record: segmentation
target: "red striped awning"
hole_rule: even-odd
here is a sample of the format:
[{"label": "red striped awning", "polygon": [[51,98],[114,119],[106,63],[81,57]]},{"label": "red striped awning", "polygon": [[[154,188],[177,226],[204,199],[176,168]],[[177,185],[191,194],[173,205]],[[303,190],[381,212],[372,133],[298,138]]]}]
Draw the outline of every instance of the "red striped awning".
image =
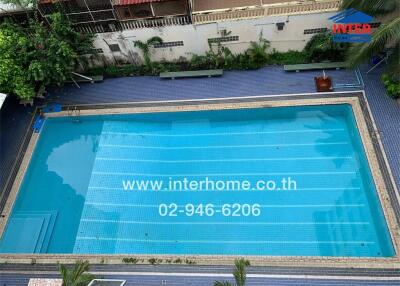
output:
[{"label": "red striped awning", "polygon": [[132,5],[145,3],[158,2],[167,1],[165,0],[115,0],[114,3],[114,5]]}]

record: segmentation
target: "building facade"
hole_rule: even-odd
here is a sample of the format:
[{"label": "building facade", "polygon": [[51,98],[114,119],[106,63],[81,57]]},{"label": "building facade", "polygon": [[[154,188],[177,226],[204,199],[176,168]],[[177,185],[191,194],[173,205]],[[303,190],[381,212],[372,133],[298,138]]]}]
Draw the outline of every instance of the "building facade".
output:
[{"label": "building facade", "polygon": [[330,29],[331,24],[328,18],[336,13],[340,7],[340,0],[178,0],[39,0],[38,11],[45,20],[53,13],[59,11],[67,16],[69,20],[73,23],[78,31],[96,33],[95,46],[97,51],[101,56],[99,61],[92,64],[138,63],[142,61],[140,52],[134,45],[135,40],[145,41],[154,36],[160,36],[165,43],[152,48],[153,59],[157,61],[172,61],[184,58],[188,59],[194,54],[203,54],[210,49],[210,43],[220,43],[228,47],[235,53],[242,53],[248,48],[251,41],[257,41],[260,34],[271,42],[271,48],[279,51],[296,50],[301,50],[312,36]]},{"label": "building facade", "polygon": [[[122,24],[121,30],[109,33],[99,33],[94,43],[108,63],[116,63],[125,62],[136,63],[141,61],[141,52],[134,47],[134,40],[145,41],[154,36],[160,36],[164,41],[164,45],[158,45],[152,49],[152,58],[156,61],[172,61],[189,58],[194,54],[205,54],[210,48],[210,43],[220,43],[228,47],[233,53],[243,53],[249,46],[251,41],[257,41],[260,34],[271,42],[271,48],[280,51],[301,50],[312,36],[330,29],[331,24],[328,18],[336,13],[340,6],[340,0],[303,1],[267,0],[193,0],[177,5],[176,1],[143,1],[148,5],[145,10],[148,16],[140,19],[132,19],[132,13],[123,6],[125,10],[118,8],[117,16]],[[152,15],[149,5],[154,6],[155,3],[173,6],[176,12],[180,6],[181,14],[171,13],[162,17],[154,13]],[[167,21],[174,22],[161,25],[151,25],[152,21]],[[185,17],[185,21],[178,21],[179,17]],[[183,14],[184,8],[188,10],[188,14]]]}]

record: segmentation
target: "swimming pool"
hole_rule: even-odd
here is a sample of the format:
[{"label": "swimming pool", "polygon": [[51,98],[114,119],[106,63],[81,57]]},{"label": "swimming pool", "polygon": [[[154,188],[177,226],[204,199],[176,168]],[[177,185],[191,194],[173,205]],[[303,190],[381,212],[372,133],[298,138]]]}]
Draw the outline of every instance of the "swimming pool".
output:
[{"label": "swimming pool", "polygon": [[3,236],[0,247],[1,252],[14,253],[133,254],[176,254],[306,256],[375,257],[393,257],[395,253],[352,110],[351,105],[336,105],[284,107],[226,110],[83,116],[79,118],[63,117],[46,119]]}]

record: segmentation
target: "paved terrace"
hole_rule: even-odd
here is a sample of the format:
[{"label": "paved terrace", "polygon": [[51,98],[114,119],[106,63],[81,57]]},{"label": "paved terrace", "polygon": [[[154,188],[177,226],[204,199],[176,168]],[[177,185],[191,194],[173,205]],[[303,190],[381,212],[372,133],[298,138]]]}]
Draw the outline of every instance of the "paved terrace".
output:
[{"label": "paved terrace", "polygon": [[[73,85],[51,92],[50,101],[57,102],[68,105],[109,103],[155,101],[253,96],[304,93],[315,92],[313,77],[322,73],[315,71],[296,73],[285,73],[282,67],[267,67],[256,71],[225,72],[224,76],[219,78],[186,79],[178,80],[161,80],[156,77],[130,77],[105,80],[103,83],[85,84],[79,89]],[[382,140],[398,189],[400,188],[400,107],[396,102],[385,95],[385,91],[379,79],[381,71],[377,70],[367,75],[363,73],[366,94]],[[249,285],[400,285],[399,278],[395,281],[382,280],[382,277],[400,277],[400,270],[375,270],[371,269],[357,270],[328,269],[324,270],[295,268],[258,268],[250,271],[252,273],[263,273],[269,275],[281,274],[290,275],[328,275],[335,276],[350,275],[362,277],[367,276],[381,277],[367,281],[354,280],[308,279],[297,276],[297,278],[275,278],[271,277],[257,278],[249,278]],[[3,189],[20,145],[30,122],[32,108],[24,108],[20,106],[11,97],[6,103],[1,112],[0,155],[0,189]],[[154,276],[150,274],[143,276],[136,276],[127,272],[148,272],[159,271],[168,273],[175,272],[197,272],[202,271],[200,266],[194,266],[187,270],[184,266],[172,266],[164,268],[149,266],[94,266],[94,270],[100,270],[104,272],[125,271],[118,274],[112,274],[113,278],[119,277],[129,280],[128,285],[161,285],[162,280],[168,281],[167,285],[209,285],[216,277],[192,276],[188,277]],[[38,268],[31,266],[0,265],[0,285],[25,285],[29,277],[55,276],[54,275],[26,274],[22,275],[18,270],[55,270],[54,266]],[[333,77],[334,84],[355,83],[356,79],[354,72],[350,71],[338,71],[334,70],[326,73]],[[212,272],[230,274],[230,267],[218,269],[213,268]]]},{"label": "paved terrace", "polygon": [[[320,277],[316,278],[307,278],[303,279],[295,278],[276,278],[272,277],[268,278],[254,277],[249,273],[246,282],[246,286],[366,286],[396,286],[400,285],[400,281],[396,278],[390,279],[368,280],[356,279],[324,279]],[[235,285],[232,277],[225,275],[216,277],[211,275],[207,276],[186,275],[142,275],[128,274],[108,275],[102,275],[103,278],[108,279],[119,279],[127,280],[125,286],[154,286],[158,285],[177,286],[212,286],[215,281],[228,281]],[[5,286],[24,286],[28,285],[29,278],[59,278],[58,276],[52,275],[30,275],[24,274],[17,276],[14,274],[0,274],[0,285]]]}]

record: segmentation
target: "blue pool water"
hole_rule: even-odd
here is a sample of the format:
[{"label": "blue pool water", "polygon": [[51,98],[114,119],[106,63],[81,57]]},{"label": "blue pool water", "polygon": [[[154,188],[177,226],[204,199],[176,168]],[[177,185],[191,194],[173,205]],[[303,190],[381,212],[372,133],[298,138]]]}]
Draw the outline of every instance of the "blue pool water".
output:
[{"label": "blue pool water", "polygon": [[[0,245],[1,252],[24,253],[139,254],[199,254],[381,257],[394,256],[394,251],[350,105],[317,106],[123,115],[92,116],[80,117],[79,123],[71,118],[52,118],[46,120]],[[131,185],[139,180],[164,183],[161,189],[157,184],[143,191],[143,185]],[[181,182],[171,188],[170,183],[185,179],[189,186]],[[268,184],[268,189],[257,188],[260,181]],[[241,186],[231,185],[227,186],[228,182],[240,182]],[[291,181],[284,185],[282,178]]]}]

